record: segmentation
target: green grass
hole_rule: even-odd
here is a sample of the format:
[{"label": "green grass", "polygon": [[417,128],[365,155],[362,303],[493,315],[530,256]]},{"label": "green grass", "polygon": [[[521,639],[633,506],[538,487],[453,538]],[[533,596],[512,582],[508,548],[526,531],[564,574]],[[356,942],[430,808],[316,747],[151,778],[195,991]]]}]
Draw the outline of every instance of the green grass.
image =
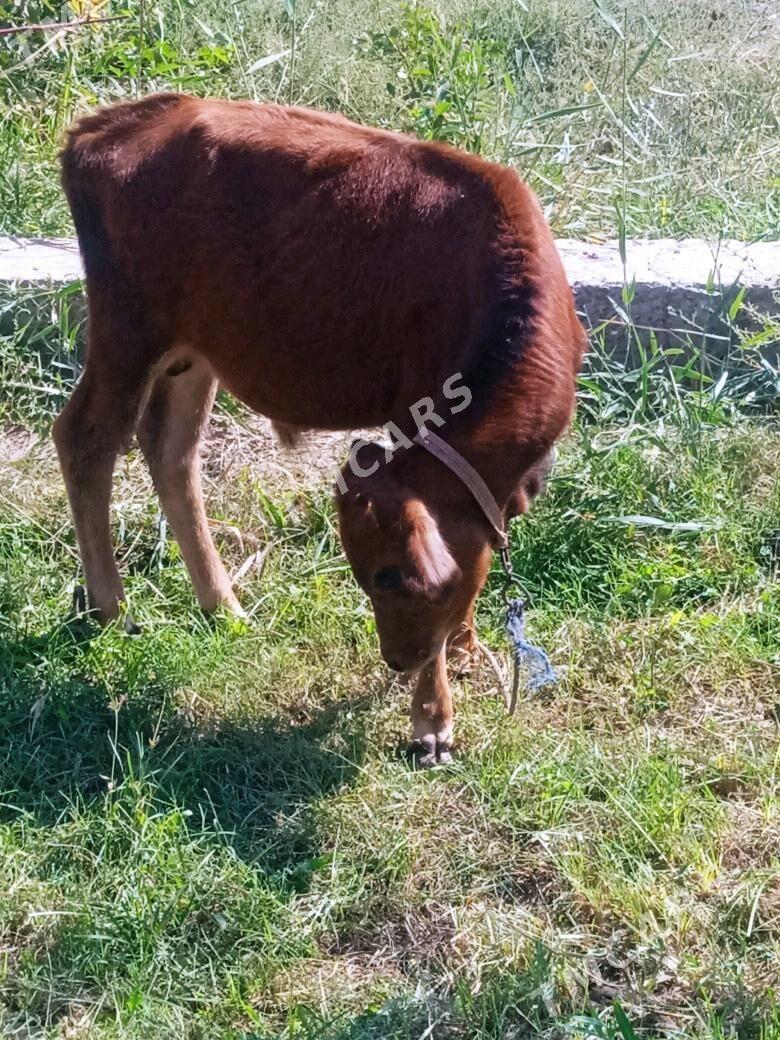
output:
[{"label": "green grass", "polygon": [[[557,234],[575,237],[625,234],[675,237],[696,234],[750,239],[780,234],[779,132],[780,28],[773,5],[762,0],[657,0],[651,7],[621,0],[496,0],[492,4],[463,0],[405,4],[387,0],[257,0],[232,4],[187,0],[108,1],[98,13],[127,17],[100,27],[62,35],[48,48],[42,32],[0,38],[0,233],[68,233],[71,225],[58,185],[56,154],[64,129],[76,113],[96,104],[161,89],[295,102],[342,112],[358,120],[443,139],[515,165],[539,193]],[[21,0],[6,21],[18,25],[60,16],[55,0]]]},{"label": "green grass", "polygon": [[[80,1040],[514,1040],[525,1038],[780,1040],[780,785],[777,754],[780,695],[780,443],[777,368],[755,349],[777,337],[776,320],[734,333],[725,360],[713,362],[694,335],[671,350],[631,341],[632,361],[616,362],[597,337],[581,383],[579,416],[546,496],[513,531],[513,560],[533,598],[530,633],[550,651],[562,681],[506,718],[490,668],[456,683],[457,760],[451,769],[416,773],[405,758],[410,690],[380,664],[372,615],[341,554],[326,488],[265,477],[243,442],[246,416],[225,400],[217,419],[220,449],[208,466],[208,512],[271,546],[262,573],[250,569],[239,585],[250,622],[203,618],[136,452],[118,467],[114,500],[115,540],[141,637],[91,629],[68,612],[79,563],[60,479],[47,438],[18,461],[6,461],[10,423],[46,434],[78,371],[81,308],[77,288],[4,294],[0,302],[0,1036]],[[254,0],[242,3],[110,0],[98,12],[127,18],[44,45],[44,36],[0,38],[0,233],[69,233],[69,219],[57,184],[56,149],[73,114],[94,104],[163,88],[306,103],[453,143],[514,164],[539,192],[557,234],[776,237],[780,231],[778,106],[780,23],[761,0],[634,3],[452,0],[408,6],[386,0]],[[504,655],[499,574],[480,598],[479,632],[496,654]],[[9,20],[17,24],[60,15],[57,3],[21,0]],[[220,550],[233,571],[251,550],[225,537]]]},{"label": "green grass", "polygon": [[[115,498],[119,552],[142,637],[90,630],[66,617],[77,564],[64,498],[48,446],[0,471],[0,1032],[15,1036],[122,1038],[417,1038],[493,1040],[524,1036],[772,1038],[780,1036],[775,1006],[780,952],[780,787],[777,770],[780,625],[778,563],[780,431],[772,421],[722,415],[714,424],[691,404],[688,424],[581,422],[568,440],[549,493],[513,533],[514,560],[536,600],[530,627],[563,671],[562,683],[506,720],[489,669],[457,684],[458,757],[452,770],[415,774],[404,757],[409,691],[379,663],[372,617],[342,558],[325,490],[262,486],[250,458],[210,484],[209,511],[272,544],[265,571],[241,582],[250,623],[205,619],[198,612],[174,543],[164,537],[141,461],[133,454],[119,470]],[[480,600],[480,629],[491,647],[503,649],[498,575]],[[243,558],[234,541],[221,547],[232,568]]]}]

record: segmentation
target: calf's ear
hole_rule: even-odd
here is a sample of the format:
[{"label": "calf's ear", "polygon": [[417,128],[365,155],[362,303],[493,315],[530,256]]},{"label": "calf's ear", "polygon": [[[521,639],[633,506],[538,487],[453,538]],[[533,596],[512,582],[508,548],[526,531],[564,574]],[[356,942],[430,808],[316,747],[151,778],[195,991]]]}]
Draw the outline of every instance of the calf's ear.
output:
[{"label": "calf's ear", "polygon": [[422,583],[425,597],[435,602],[444,598],[452,586],[461,576],[461,570],[449,550],[434,519],[420,501],[414,501],[406,504],[406,518],[409,524],[408,548],[412,564]]},{"label": "calf's ear", "polygon": [[505,511],[505,515],[507,520],[527,512],[535,498],[544,492],[548,480],[557,458],[557,451],[554,446],[524,474],[518,487],[510,498]]},{"label": "calf's ear", "polygon": [[517,516],[525,514],[529,508],[529,499],[523,487],[519,487],[512,494],[505,508],[505,520],[507,521]]}]

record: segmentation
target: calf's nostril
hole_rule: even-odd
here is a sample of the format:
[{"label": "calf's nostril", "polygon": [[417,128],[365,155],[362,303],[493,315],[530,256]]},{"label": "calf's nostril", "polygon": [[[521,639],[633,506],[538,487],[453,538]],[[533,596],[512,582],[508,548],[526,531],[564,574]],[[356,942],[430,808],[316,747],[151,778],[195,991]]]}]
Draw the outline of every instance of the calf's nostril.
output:
[{"label": "calf's nostril", "polygon": [[387,660],[386,662],[388,666],[391,670],[400,672],[404,669],[396,661],[392,660]]}]

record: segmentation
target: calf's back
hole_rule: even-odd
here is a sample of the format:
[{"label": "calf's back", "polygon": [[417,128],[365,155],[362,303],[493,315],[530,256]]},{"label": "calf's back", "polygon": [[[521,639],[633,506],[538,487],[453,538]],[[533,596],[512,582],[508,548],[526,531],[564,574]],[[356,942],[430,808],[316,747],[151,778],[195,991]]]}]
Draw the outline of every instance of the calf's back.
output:
[{"label": "calf's back", "polygon": [[[208,358],[223,384],[254,409],[283,423],[318,428],[350,428],[400,418],[410,403],[431,392],[456,370],[489,377],[485,357],[501,347],[491,340],[507,336],[506,299],[519,313],[511,317],[518,329],[529,315],[563,327],[561,341],[571,341],[572,299],[548,229],[534,198],[513,172],[442,145],[356,125],[338,116],[281,106],[159,95],[99,111],[81,120],[71,132],[63,157],[63,177],[84,255],[90,295],[132,297],[162,345],[190,347]],[[568,383],[579,359],[573,346],[557,348]]]}]

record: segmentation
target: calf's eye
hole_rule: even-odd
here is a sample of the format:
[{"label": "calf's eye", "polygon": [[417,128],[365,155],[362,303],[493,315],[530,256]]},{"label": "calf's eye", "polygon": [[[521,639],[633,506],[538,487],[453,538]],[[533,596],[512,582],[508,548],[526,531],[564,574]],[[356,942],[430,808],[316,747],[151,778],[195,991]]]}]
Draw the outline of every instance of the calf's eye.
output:
[{"label": "calf's eye", "polygon": [[375,573],[373,579],[373,584],[376,589],[382,591],[399,591],[403,586],[403,575],[400,567],[391,566],[382,568]]}]

